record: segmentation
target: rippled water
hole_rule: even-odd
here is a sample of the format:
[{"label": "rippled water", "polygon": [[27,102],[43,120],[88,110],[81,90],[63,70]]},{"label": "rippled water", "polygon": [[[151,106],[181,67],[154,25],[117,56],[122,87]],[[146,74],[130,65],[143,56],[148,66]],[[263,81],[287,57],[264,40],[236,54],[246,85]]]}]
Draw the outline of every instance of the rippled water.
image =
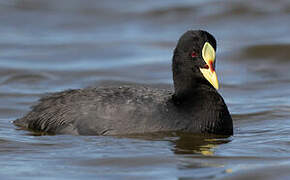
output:
[{"label": "rippled water", "polygon": [[[7,179],[176,179],[184,180],[193,179],[290,179],[290,74],[289,70],[290,62],[290,5],[288,0],[229,1],[223,0],[190,1],[186,0],[147,1],[77,0],[0,0],[0,168],[0,179]],[[215,35],[218,41],[217,69],[221,85],[221,92],[234,118],[235,135],[229,138],[213,137],[180,134],[146,135],[142,137],[106,137],[84,136],[36,136],[29,132],[18,129],[12,125],[11,121],[27,113],[30,106],[36,103],[37,99],[46,93],[68,89],[99,85],[103,83],[113,83],[120,81],[171,85],[172,77],[170,70],[172,51],[179,36],[188,29],[205,29]]]}]

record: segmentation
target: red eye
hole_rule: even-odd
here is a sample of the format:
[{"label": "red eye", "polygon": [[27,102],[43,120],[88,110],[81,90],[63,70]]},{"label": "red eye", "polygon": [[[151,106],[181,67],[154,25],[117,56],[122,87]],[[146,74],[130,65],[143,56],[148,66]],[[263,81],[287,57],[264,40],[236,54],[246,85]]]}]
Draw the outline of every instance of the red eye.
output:
[{"label": "red eye", "polygon": [[193,58],[197,56],[196,52],[192,52],[191,54],[191,58],[192,56]]}]

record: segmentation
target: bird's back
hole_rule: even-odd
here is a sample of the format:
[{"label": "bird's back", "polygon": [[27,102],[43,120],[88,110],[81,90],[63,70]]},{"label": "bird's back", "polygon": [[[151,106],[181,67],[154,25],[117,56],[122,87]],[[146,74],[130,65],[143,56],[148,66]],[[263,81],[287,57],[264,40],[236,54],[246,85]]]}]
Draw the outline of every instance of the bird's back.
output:
[{"label": "bird's back", "polygon": [[119,87],[87,88],[86,89],[70,90],[58,93],[55,93],[41,99],[39,104],[33,107],[32,111],[22,118],[14,121],[15,125],[38,131],[56,134],[63,133],[67,134],[98,135],[127,134],[135,133],[152,132],[172,129],[174,125],[168,122],[164,122],[168,113],[174,105],[171,100],[172,91],[168,90],[154,88],[142,86],[123,86]]}]

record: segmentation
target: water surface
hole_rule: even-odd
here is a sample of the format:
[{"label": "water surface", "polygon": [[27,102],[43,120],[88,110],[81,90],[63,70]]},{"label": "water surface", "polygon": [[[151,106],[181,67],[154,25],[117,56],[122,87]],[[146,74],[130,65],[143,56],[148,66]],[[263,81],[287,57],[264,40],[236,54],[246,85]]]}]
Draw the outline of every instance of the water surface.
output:
[{"label": "water surface", "polygon": [[[290,85],[290,35],[290,3],[286,0],[276,1],[272,0],[242,1],[229,2],[224,0],[218,1],[211,0],[201,1],[145,1],[79,0],[13,0],[0,0],[0,160],[0,179],[162,179],[290,179],[290,173]],[[221,87],[220,92],[223,96],[234,119],[234,136],[228,138],[178,134],[148,135],[141,137],[106,137],[61,135],[53,136],[36,136],[29,132],[16,129],[11,121],[24,115],[37,100],[46,93],[90,86],[98,86],[104,83],[116,83],[116,81],[163,85],[172,85],[171,62],[172,52],[180,35],[188,29],[205,29],[215,35],[218,41],[217,62],[217,69]]]}]

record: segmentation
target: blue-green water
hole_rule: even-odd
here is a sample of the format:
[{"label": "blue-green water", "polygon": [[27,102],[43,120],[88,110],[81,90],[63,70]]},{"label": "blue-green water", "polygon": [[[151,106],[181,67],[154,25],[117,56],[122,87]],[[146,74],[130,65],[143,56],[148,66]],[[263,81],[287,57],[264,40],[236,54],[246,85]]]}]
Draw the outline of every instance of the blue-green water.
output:
[{"label": "blue-green water", "polygon": [[[177,1],[170,0],[162,1],[138,1],[49,0],[0,0],[0,7],[0,179],[178,179],[182,180],[195,179],[290,179],[290,74],[289,70],[290,60],[290,3],[286,0],[276,1],[272,0],[244,1]],[[185,135],[130,137],[60,136],[34,136],[29,132],[15,128],[11,121],[24,115],[29,109],[44,93],[99,85],[105,82],[126,81],[150,84],[172,84],[171,63],[172,52],[180,35],[188,29],[204,29],[214,34],[218,42],[217,61],[217,71],[221,85],[220,92],[223,96],[234,119],[235,135],[225,139],[213,137],[183,136]]]}]

